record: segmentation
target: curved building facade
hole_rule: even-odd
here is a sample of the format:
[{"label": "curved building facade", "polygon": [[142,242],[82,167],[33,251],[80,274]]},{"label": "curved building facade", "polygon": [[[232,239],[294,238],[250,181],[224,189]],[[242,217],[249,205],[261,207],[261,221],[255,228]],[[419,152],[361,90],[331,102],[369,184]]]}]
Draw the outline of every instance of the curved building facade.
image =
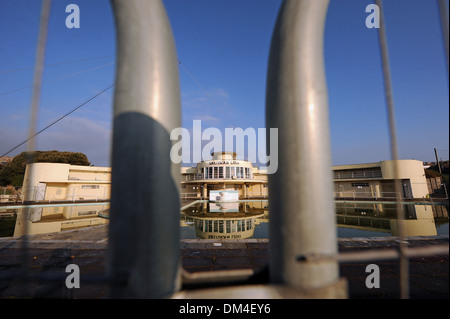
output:
[{"label": "curved building facade", "polygon": [[251,162],[244,159],[238,158],[235,152],[224,152],[216,152],[212,153],[212,159],[203,161],[191,168],[183,167],[181,174],[181,194],[182,198],[201,198],[208,199],[211,191],[237,191],[239,199],[252,198],[267,198],[268,194],[267,183],[267,175],[265,171],[253,166]]},{"label": "curved building facade", "polygon": [[[239,199],[268,198],[268,176],[266,171],[253,166],[251,162],[244,159],[239,159],[234,152],[216,152],[212,154],[212,159],[200,162],[194,167],[189,168],[183,167],[181,174],[181,199],[193,198],[200,199],[211,199],[210,192],[227,191],[237,191]],[[395,161],[389,160],[372,163],[334,166],[333,170],[335,190],[334,194],[336,199],[343,198],[395,198],[394,179],[393,173]],[[399,160],[398,166],[403,198],[425,198],[429,194],[422,161],[414,160]]]},{"label": "curved building facade", "polygon": [[[224,193],[237,195],[237,199],[268,199],[268,175],[266,170],[254,167],[250,161],[240,158],[233,152],[214,152],[210,160],[201,161],[194,167],[181,167],[181,199],[211,199],[211,193],[216,194]],[[68,201],[87,200],[106,200],[110,199],[111,167],[95,167],[81,166],[57,163],[34,163],[27,165],[22,190],[21,200],[27,201],[56,200]],[[333,166],[334,192],[334,198],[339,199],[376,198],[395,199],[396,195],[394,186],[395,178],[394,173],[395,161],[390,160],[371,163]],[[429,191],[424,169],[423,162],[415,160],[398,160],[398,177],[401,182],[401,196],[406,199],[417,199],[429,197]]]}]

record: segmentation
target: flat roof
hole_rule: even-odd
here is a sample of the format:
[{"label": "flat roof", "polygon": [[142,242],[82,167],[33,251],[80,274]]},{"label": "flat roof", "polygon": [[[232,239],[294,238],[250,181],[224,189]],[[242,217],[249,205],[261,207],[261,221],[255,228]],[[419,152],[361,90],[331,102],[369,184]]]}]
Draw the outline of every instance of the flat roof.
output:
[{"label": "flat roof", "polygon": [[212,152],[211,155],[212,156],[216,154],[223,154],[221,155],[228,154],[232,154],[233,156],[237,156],[237,153],[236,152],[228,151],[221,151],[217,152]]},{"label": "flat roof", "polygon": [[374,168],[379,167],[381,166],[381,162],[376,162],[374,163],[369,163],[355,164],[341,165],[333,166],[332,169],[335,170],[355,169],[366,168]]}]

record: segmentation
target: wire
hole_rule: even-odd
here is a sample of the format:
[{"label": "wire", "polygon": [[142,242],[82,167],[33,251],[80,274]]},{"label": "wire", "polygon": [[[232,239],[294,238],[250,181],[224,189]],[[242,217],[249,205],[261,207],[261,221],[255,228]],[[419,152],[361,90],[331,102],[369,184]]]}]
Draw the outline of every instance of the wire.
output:
[{"label": "wire", "polygon": [[194,77],[186,68],[181,62],[182,61],[178,60],[178,63],[188,75],[194,82],[203,92],[205,95],[210,96],[206,90]]},{"label": "wire", "polygon": [[[47,83],[63,79],[73,76],[81,74],[87,72],[99,69],[115,64],[115,62],[114,62],[96,67],[91,68],[87,69],[67,75],[51,79],[47,81],[44,82]],[[33,85],[30,85],[23,87],[7,91],[2,92],[1,91],[0,96],[26,89],[32,87],[33,87]]]},{"label": "wire", "polygon": [[91,97],[67,113],[62,116],[31,136],[27,139],[16,146],[1,156],[5,156],[19,147],[26,143],[30,140],[38,135],[55,124],[63,119],[83,106],[108,90],[116,84],[114,83],[113,83],[95,95]]},{"label": "wire", "polygon": [[[42,3],[39,26],[38,41],[36,49],[35,65],[33,77],[33,86],[30,107],[30,114],[29,137],[35,132],[37,124],[37,116],[39,112],[40,101],[42,85],[42,78],[44,66],[46,46],[47,42],[51,7],[51,0],[44,0]],[[23,276],[25,275],[29,269],[29,250],[27,236],[23,236],[22,243],[21,265],[20,270]],[[25,235],[28,235],[29,227],[27,218],[31,213],[29,208],[27,207],[21,221],[23,225]],[[24,282],[19,285],[21,296],[26,296],[29,286]],[[27,149],[28,153],[34,150],[35,144],[33,140],[29,139],[27,141]],[[26,156],[26,162],[30,163],[32,159],[28,156]],[[29,173],[33,177],[32,168]]]},{"label": "wire", "polygon": [[[75,63],[83,62],[88,61],[106,58],[113,57],[116,55],[111,55],[107,56],[103,56],[90,58],[75,60],[63,62],[54,63],[52,64],[47,64],[43,66],[45,67],[54,66],[59,65]],[[35,67],[26,67],[24,68],[14,69],[10,70],[6,70],[0,71],[0,74],[10,73],[22,71],[32,69]]]},{"label": "wire", "polygon": [[447,70],[447,76],[449,72],[449,29],[448,12],[447,5],[445,0],[438,0],[438,4],[440,17],[442,33],[444,45],[445,54],[446,58]]},{"label": "wire", "polygon": [[180,60],[177,60],[179,65],[199,88],[202,90],[206,97],[210,99],[213,104],[217,107],[216,111],[217,113],[217,110],[222,110],[223,112],[223,107],[221,107],[214,97],[209,93],[208,92],[199,82],[187,69],[181,62]]},{"label": "wire", "polygon": [[379,8],[380,18],[380,27],[378,30],[383,76],[386,102],[387,106],[390,140],[391,156],[394,163],[394,187],[396,194],[396,205],[399,237],[399,251],[400,257],[399,261],[400,271],[400,296],[403,300],[409,298],[409,261],[405,253],[407,246],[405,239],[405,227],[401,221],[403,218],[403,207],[401,204],[401,186],[399,177],[397,136],[395,124],[395,112],[390,70],[387,39],[386,34],[382,0],[376,0],[375,2]]}]

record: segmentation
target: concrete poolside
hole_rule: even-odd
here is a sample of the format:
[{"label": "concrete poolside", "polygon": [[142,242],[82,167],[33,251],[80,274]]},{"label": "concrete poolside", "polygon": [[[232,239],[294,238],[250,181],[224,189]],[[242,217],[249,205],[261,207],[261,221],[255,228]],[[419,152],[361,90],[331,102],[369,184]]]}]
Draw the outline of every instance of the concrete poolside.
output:
[{"label": "concrete poolside", "polygon": [[[106,297],[105,269],[106,265],[107,233],[107,225],[55,233],[29,236],[29,250],[28,261],[30,266],[27,290],[22,290],[19,279],[10,277],[10,273],[20,269],[22,252],[21,241],[14,238],[0,238],[0,298],[19,298],[23,297],[42,298],[83,298],[96,299]],[[266,269],[269,258],[268,239],[228,240],[195,240],[181,240],[181,259],[183,267],[187,272],[192,273],[239,269],[251,269],[260,274],[257,279],[261,283],[267,283],[268,278]],[[399,297],[399,277],[397,260],[369,261],[367,262],[340,262],[340,275],[348,281],[348,298],[390,299]],[[410,298],[445,299],[449,298],[448,263],[448,253],[447,254],[411,258],[409,264]],[[348,252],[360,250],[398,248],[398,239],[394,237],[374,237],[372,238],[347,238],[338,240],[339,252]],[[429,237],[408,237],[408,247],[434,247],[438,245],[448,245],[449,236],[431,236]],[[81,289],[66,289],[64,280],[68,274],[64,270],[68,264],[76,264],[80,267]],[[376,263],[380,269],[380,288],[367,289],[365,282],[368,273],[364,272],[369,263]],[[43,276],[49,280],[33,280],[31,276]],[[184,289],[191,289],[186,284]],[[104,281],[96,282],[99,278]]]}]

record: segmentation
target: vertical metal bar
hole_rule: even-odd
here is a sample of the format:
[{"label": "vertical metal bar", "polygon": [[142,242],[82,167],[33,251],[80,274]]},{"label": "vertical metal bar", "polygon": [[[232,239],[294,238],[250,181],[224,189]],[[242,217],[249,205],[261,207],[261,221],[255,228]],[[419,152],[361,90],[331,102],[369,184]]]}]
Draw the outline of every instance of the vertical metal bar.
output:
[{"label": "vertical metal bar", "polygon": [[402,190],[401,181],[399,177],[399,173],[398,160],[399,160],[397,142],[395,119],[395,112],[390,71],[388,50],[384,19],[383,5],[381,0],[376,0],[376,4],[378,5],[380,14],[380,27],[378,30],[384,80],[385,92],[385,97],[387,106],[390,138],[391,157],[394,162],[394,183],[396,202],[396,208],[398,224],[399,240],[399,246],[400,282],[400,296],[403,300],[409,297],[409,261],[406,255],[406,250],[408,245],[405,239],[405,233],[403,221],[404,217],[402,201]]},{"label": "vertical metal bar", "polygon": [[[41,94],[42,80],[44,65],[45,53],[48,31],[48,26],[51,4],[51,0],[44,0],[42,4],[40,23],[35,64],[33,80],[33,87],[30,111],[31,112],[30,116],[29,137],[35,136],[37,124],[37,119]],[[33,151],[35,148],[35,141],[33,137],[27,141],[27,151]]]},{"label": "vertical metal bar", "polygon": [[446,58],[447,70],[447,75],[449,72],[449,30],[448,11],[446,1],[447,0],[438,0],[438,5],[439,9],[441,26],[443,39]]},{"label": "vertical metal bar", "polygon": [[[27,149],[26,160],[27,164],[31,164],[33,159],[32,157],[32,153],[35,149],[35,138],[38,119],[39,107],[41,95],[42,81],[43,72],[47,39],[51,5],[51,0],[43,0],[41,9],[40,18],[39,32],[36,52],[32,94],[30,106],[30,114],[29,137],[27,141]],[[22,254],[21,267],[22,275],[26,277],[29,266],[29,261],[28,242],[27,238],[31,208],[25,207],[22,216],[22,222],[24,230],[24,236],[22,236]],[[24,282],[22,295],[25,297],[29,292]],[[32,165],[28,165],[32,171]],[[30,176],[32,173],[30,170]]]},{"label": "vertical metal bar", "polygon": [[269,62],[266,95],[266,128],[278,128],[279,143],[278,148],[279,159],[277,172],[269,175],[270,229],[270,275],[272,283],[292,286],[304,289],[322,288],[336,283],[339,278],[337,261],[301,262],[302,256],[319,255],[333,255],[337,253],[336,220],[333,199],[333,188],[328,116],[328,102],[323,55],[323,37],[326,16],[329,0],[285,0],[280,10],[272,38]]},{"label": "vertical metal bar", "polygon": [[[441,167],[438,156],[436,148],[434,148],[435,156],[437,165],[438,165],[439,172],[441,176],[442,179],[442,172]],[[446,186],[445,182],[442,182],[443,187],[444,185],[445,198],[448,198],[448,195]]]},{"label": "vertical metal bar", "polygon": [[438,164],[438,169],[441,176],[442,174],[441,166],[440,165],[438,156],[436,148],[434,148],[434,150],[437,166]]},{"label": "vertical metal bar", "polygon": [[116,87],[114,99],[114,112],[112,158],[112,179],[109,241],[108,272],[113,278],[124,281],[124,285],[111,285],[110,290],[110,298],[161,298],[169,296],[179,288],[179,236],[179,187],[180,166],[172,163],[170,157],[171,142],[170,137],[171,130],[181,126],[179,77],[175,45],[171,28],[164,6],[160,0],[112,0],[117,36],[117,54]]}]

